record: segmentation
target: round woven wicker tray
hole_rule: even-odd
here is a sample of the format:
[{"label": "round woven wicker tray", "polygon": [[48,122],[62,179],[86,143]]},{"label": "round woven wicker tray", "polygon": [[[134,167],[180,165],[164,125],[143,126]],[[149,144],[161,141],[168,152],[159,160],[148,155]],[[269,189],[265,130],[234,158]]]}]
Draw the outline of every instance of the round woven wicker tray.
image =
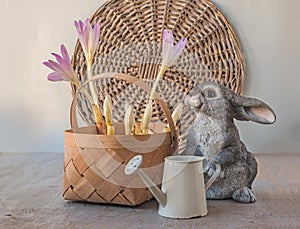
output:
[{"label": "round woven wicker tray", "polygon": [[[108,72],[116,72],[125,73],[143,79],[151,84],[158,71],[161,58],[161,48],[162,32],[165,28],[172,31],[176,42],[181,38],[187,37],[187,44],[184,52],[174,66],[167,71],[157,90],[162,96],[171,109],[187,95],[193,86],[203,80],[210,80],[219,82],[237,93],[242,93],[244,81],[244,65],[238,40],[229,22],[216,6],[208,0],[110,0],[100,7],[91,18],[92,23],[99,22],[101,26],[101,36],[94,60],[93,74]],[[143,113],[148,95],[134,86],[115,79],[99,80],[96,84],[99,95],[99,100],[101,105],[106,94],[111,94],[115,111],[114,116],[115,121],[123,121],[125,104],[134,102],[137,118],[140,118]],[[73,64],[80,81],[87,81],[85,60],[81,45],[77,43],[73,57]],[[78,104],[81,115],[86,123],[93,124],[93,114],[87,99],[82,96]],[[163,120],[162,113],[158,105],[154,105],[153,119]]]}]

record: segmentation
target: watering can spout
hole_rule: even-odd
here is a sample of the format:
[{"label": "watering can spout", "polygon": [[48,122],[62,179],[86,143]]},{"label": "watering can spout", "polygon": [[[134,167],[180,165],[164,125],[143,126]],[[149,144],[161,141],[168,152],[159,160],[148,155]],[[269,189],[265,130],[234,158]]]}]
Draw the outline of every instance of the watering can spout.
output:
[{"label": "watering can spout", "polygon": [[165,194],[160,190],[150,178],[146,175],[142,169],[140,169],[141,165],[142,165],[143,159],[141,155],[136,155],[138,156],[133,157],[128,163],[125,168],[125,174],[128,175],[132,174],[136,172],[138,172],[137,173],[148,188],[159,203],[162,207],[165,207],[167,203],[167,199]]}]

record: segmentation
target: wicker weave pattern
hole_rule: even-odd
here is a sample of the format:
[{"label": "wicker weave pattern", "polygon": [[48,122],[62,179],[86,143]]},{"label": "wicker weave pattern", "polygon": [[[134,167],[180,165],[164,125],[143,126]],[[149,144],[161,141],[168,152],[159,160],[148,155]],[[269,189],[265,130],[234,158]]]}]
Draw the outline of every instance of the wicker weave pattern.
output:
[{"label": "wicker weave pattern", "polygon": [[[116,139],[110,136],[93,135],[94,127],[84,127],[76,130],[76,134],[72,129],[65,132],[64,186],[63,195],[65,200],[85,201],[97,203],[109,203],[127,205],[138,205],[152,198],[152,196],[148,189],[144,187],[144,184],[137,175],[132,175],[128,176],[124,174],[125,164],[134,156],[138,154],[142,154],[144,159],[143,170],[159,185],[162,179],[163,160],[165,157],[173,154],[175,150],[171,145],[170,140],[170,134],[166,135],[162,134],[155,137],[148,145],[156,145],[157,139],[165,139],[162,144],[158,144],[155,148],[147,151],[147,145],[143,147],[143,142],[139,138],[140,145],[135,146],[136,152],[126,148]],[[125,136],[122,138],[128,138],[130,141],[130,137]],[[101,145],[96,141],[102,141]],[[139,136],[143,138],[147,139],[147,137]]]},{"label": "wicker weave pattern", "polygon": [[[177,41],[182,37],[187,37],[188,41],[185,52],[175,65],[167,71],[163,80],[171,85],[164,84],[158,90],[171,108],[183,98],[188,93],[195,83],[204,80],[210,80],[217,81],[236,92],[241,93],[243,89],[244,79],[244,65],[238,41],[230,24],[217,7],[208,0],[159,0],[155,1],[145,0],[110,0],[97,10],[91,19],[92,23],[98,21],[101,25],[101,37],[95,58],[94,73],[111,72],[118,72],[141,78],[153,79],[156,75],[160,61],[162,32],[164,28],[172,30]],[[73,58],[73,64],[81,80],[86,82],[86,69],[84,56],[80,44],[77,42]],[[118,95],[123,87],[123,83],[116,80],[100,80],[97,85],[100,94]],[[85,120],[88,124],[93,124],[92,112],[84,98],[79,105]],[[125,106],[122,102],[118,110]],[[103,98],[99,97],[100,104]],[[119,116],[116,120],[121,121]],[[161,115],[161,111],[156,114]]]}]

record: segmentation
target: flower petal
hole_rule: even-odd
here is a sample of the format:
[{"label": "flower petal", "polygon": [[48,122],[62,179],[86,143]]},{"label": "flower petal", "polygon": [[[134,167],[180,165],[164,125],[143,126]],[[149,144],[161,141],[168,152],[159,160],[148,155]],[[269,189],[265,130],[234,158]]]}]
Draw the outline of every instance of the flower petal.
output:
[{"label": "flower petal", "polygon": [[75,21],[75,26],[77,30],[78,34],[82,35],[83,33],[84,24],[81,20],[77,21],[79,22]]},{"label": "flower petal", "polygon": [[170,60],[170,65],[174,64],[179,57],[182,53],[186,43],[186,39],[181,39],[176,45],[173,50],[172,56]]},{"label": "flower petal", "polygon": [[163,43],[168,43],[173,44],[174,40],[172,31],[169,32],[167,29],[164,29],[163,34]]},{"label": "flower petal", "polygon": [[93,43],[95,44],[93,44],[94,48],[94,52],[96,48],[100,38],[100,27],[99,23],[96,22],[93,29],[94,31],[94,39]]},{"label": "flower petal", "polygon": [[171,65],[170,61],[173,55],[173,51],[174,47],[173,42],[174,41],[173,34],[172,32],[168,32],[168,31],[166,28],[163,32],[163,36],[162,53],[162,64],[165,65],[169,66]]},{"label": "flower petal", "polygon": [[86,52],[85,31],[84,32],[85,28],[85,25],[81,20],[77,21],[79,22],[75,21],[75,26],[77,30],[79,40],[81,45],[84,52]]},{"label": "flower petal", "polygon": [[181,53],[183,50],[185,46],[187,39],[186,38],[182,39],[184,38],[180,39],[180,40],[176,45],[174,49],[176,53]]},{"label": "flower petal", "polygon": [[51,60],[48,61],[49,65],[48,67],[55,71],[57,71],[61,72],[63,70],[62,66],[58,63],[55,62]]},{"label": "flower petal", "polygon": [[53,81],[54,82],[66,80],[66,79],[63,78],[62,75],[59,74],[55,72],[54,72],[50,74],[49,74],[47,78],[49,81]]},{"label": "flower petal", "polygon": [[55,58],[58,62],[59,64],[64,65],[66,64],[66,61],[63,59],[64,58],[59,55],[55,53],[51,53]]},{"label": "flower petal", "polygon": [[84,53],[87,60],[87,61],[91,62],[95,52],[95,50],[99,41],[100,35],[100,25],[96,22],[93,28],[90,21],[90,19],[86,19],[85,22],[79,21],[80,22],[75,21],[75,26],[77,30],[80,43]]},{"label": "flower petal", "polygon": [[61,49],[62,57],[58,54],[54,53],[51,54],[56,58],[57,62],[50,60],[43,62],[43,64],[53,70],[54,72],[49,75],[48,79],[52,81],[59,81],[64,80],[76,83],[77,79],[76,74],[70,61],[70,58],[67,50],[64,45],[61,45]]},{"label": "flower petal", "polygon": [[89,38],[89,36],[92,32],[92,27],[89,20],[90,19],[86,19],[83,29],[84,35],[86,39],[89,40],[86,38]]},{"label": "flower petal", "polygon": [[71,61],[70,62],[70,57],[66,48],[62,43],[61,48],[61,50],[62,56],[66,63],[70,63]]},{"label": "flower petal", "polygon": [[86,26],[90,24],[90,20],[91,19],[87,18],[84,23],[85,25]]},{"label": "flower petal", "polygon": [[56,63],[53,61],[49,60],[48,62],[43,62],[44,65],[55,71],[59,70],[58,69],[56,64],[55,66]]},{"label": "flower petal", "polygon": [[165,43],[164,45],[163,43],[162,54],[162,64],[165,65],[170,66],[170,61],[172,58],[173,52],[173,48],[174,48],[173,44]]}]

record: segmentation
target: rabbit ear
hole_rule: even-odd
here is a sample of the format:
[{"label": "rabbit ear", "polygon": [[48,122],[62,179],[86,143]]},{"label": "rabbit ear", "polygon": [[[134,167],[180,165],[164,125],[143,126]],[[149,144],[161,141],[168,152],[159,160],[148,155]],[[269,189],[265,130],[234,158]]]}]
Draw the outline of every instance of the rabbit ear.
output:
[{"label": "rabbit ear", "polygon": [[234,114],[234,118],[241,120],[252,121],[263,124],[273,124],[276,120],[276,116],[274,112],[268,105],[261,101],[257,99],[240,96],[236,94],[232,94],[230,95],[231,99],[231,102],[233,106]]}]

